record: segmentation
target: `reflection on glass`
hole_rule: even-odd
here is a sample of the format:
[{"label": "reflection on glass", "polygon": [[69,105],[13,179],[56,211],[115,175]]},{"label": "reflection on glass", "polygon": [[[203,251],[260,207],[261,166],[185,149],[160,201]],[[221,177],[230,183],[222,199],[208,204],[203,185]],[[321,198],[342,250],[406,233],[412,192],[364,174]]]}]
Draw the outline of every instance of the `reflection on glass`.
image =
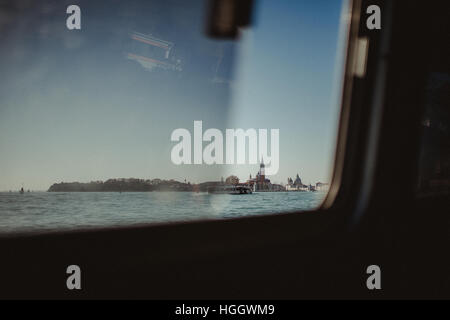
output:
[{"label": "reflection on glass", "polygon": [[66,24],[68,3],[47,0],[33,1],[3,1],[0,17],[0,69],[2,73],[0,90],[0,232],[52,230],[211,218],[224,218],[287,211],[309,210],[319,206],[328,188],[333,155],[341,76],[346,23],[341,18],[347,7],[347,1],[255,1],[252,25],[241,30],[236,40],[208,38],[205,32],[208,10],[208,1],[77,1],[81,11],[81,29],[67,29]]},{"label": "reflection on glass", "polygon": [[419,195],[446,193],[450,192],[450,111],[449,107],[450,95],[450,74],[435,72],[430,75],[427,88],[426,97],[425,115],[422,122],[423,132],[419,165],[419,176],[418,187]]}]

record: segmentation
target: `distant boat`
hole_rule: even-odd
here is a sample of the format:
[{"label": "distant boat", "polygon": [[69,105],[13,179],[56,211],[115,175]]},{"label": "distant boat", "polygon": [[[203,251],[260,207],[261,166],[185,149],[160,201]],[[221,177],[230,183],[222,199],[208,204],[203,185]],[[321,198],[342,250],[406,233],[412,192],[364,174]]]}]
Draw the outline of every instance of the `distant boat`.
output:
[{"label": "distant boat", "polygon": [[20,194],[23,194],[24,192],[23,186],[20,190]]},{"label": "distant boat", "polygon": [[225,185],[223,186],[216,186],[208,188],[208,193],[215,194],[230,194],[234,195],[243,194],[252,194],[252,191],[250,187],[244,186]]}]

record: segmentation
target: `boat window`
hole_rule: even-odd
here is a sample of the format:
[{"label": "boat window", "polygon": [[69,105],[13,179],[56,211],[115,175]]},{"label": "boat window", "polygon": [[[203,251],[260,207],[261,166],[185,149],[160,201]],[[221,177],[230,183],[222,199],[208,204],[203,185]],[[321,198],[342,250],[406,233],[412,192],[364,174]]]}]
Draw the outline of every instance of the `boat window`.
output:
[{"label": "boat window", "polygon": [[250,1],[159,0],[99,1],[80,0],[76,2],[45,0],[7,0],[0,3],[0,154],[0,233],[62,230],[205,219],[223,219],[280,212],[312,210],[318,207],[327,193],[333,166],[350,4],[346,0]]}]

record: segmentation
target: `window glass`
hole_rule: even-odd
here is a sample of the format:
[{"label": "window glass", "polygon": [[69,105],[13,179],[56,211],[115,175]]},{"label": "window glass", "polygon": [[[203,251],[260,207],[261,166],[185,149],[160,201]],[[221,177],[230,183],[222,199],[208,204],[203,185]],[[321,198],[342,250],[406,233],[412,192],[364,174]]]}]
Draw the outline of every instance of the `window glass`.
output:
[{"label": "window glass", "polygon": [[250,25],[239,28],[236,38],[208,37],[208,23],[211,19],[211,4],[207,1],[164,0],[158,1],[77,1],[76,6],[67,1],[1,1],[0,8],[0,151],[0,233],[98,227],[211,218],[216,219],[289,211],[311,210],[319,206],[328,189],[333,165],[348,14],[347,1],[254,1]]}]

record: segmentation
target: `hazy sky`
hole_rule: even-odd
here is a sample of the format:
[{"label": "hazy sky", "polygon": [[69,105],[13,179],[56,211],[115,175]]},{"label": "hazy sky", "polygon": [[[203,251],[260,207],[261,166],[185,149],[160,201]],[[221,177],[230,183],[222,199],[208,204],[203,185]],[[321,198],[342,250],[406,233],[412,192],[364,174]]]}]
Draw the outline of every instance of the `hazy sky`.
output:
[{"label": "hazy sky", "polygon": [[[25,189],[46,190],[53,182],[102,180],[121,177],[177,179],[197,182],[216,180],[232,172],[243,179],[256,174],[259,165],[232,166],[174,165],[170,159],[170,152],[175,143],[169,140],[173,129],[185,128],[193,132],[193,120],[202,120],[204,129],[213,128],[260,128],[280,130],[280,171],[270,180],[285,183],[287,178],[299,173],[304,183],[328,181],[333,158],[338,110],[339,84],[336,63],[339,58],[338,41],[342,2],[334,0],[256,1],[255,24],[236,41],[213,40],[205,37],[205,7],[203,1],[155,1],[13,1],[5,5],[0,16],[0,73],[0,190],[17,190],[24,184]],[[182,71],[149,70],[138,62],[127,58],[128,53],[149,58],[158,58],[158,52],[130,37],[133,32],[148,34],[174,44],[170,59],[179,60]],[[67,30],[66,25],[66,9],[69,4],[78,4],[82,10],[81,30]]]}]

